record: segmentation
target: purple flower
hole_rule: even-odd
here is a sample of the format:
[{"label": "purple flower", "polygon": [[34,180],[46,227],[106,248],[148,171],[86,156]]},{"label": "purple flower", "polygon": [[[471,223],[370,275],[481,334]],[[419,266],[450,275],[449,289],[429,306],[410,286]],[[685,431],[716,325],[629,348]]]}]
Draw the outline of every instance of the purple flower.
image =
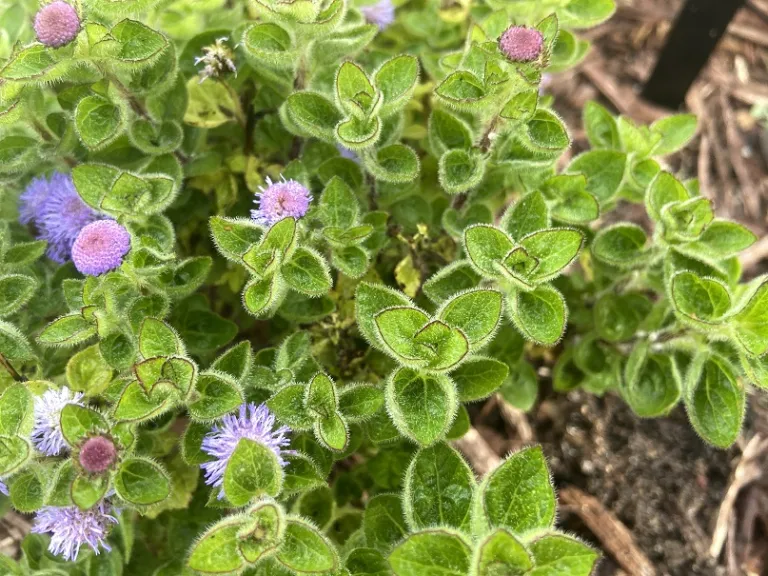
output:
[{"label": "purple flower", "polygon": [[68,447],[62,433],[60,424],[61,410],[68,404],[82,405],[80,401],[84,394],[80,392],[73,393],[65,386],[59,390],[49,389],[40,396],[36,397],[34,401],[34,424],[31,436],[33,443],[38,451],[48,456],[57,456]]},{"label": "purple flower", "polygon": [[110,469],[117,460],[117,450],[113,441],[109,438],[105,436],[94,436],[87,439],[82,445],[79,450],[78,460],[83,469],[87,472],[93,474],[100,474]]},{"label": "purple flower", "polygon": [[43,194],[44,184],[39,181],[33,181],[22,195],[21,215],[38,228],[38,239],[48,241],[48,257],[59,263],[65,263],[71,256],[71,249],[80,231],[84,226],[97,219],[97,213],[82,201],[75,188],[71,176],[56,171],[47,182],[47,192]]},{"label": "purple flower", "polygon": [[357,153],[353,150],[347,148],[339,144],[336,144],[336,147],[342,157],[359,163],[360,159]]},{"label": "purple flower", "polygon": [[42,210],[49,193],[49,181],[44,177],[39,177],[34,179],[29,183],[20,197],[19,220],[21,223],[26,225],[35,223],[40,219]]},{"label": "purple flower", "polygon": [[78,234],[72,248],[72,259],[78,271],[86,275],[97,276],[122,265],[123,257],[131,248],[131,237],[129,232],[121,225],[113,220],[98,220],[85,226]]},{"label": "purple flower", "polygon": [[60,0],[57,0],[42,7],[35,16],[34,27],[38,40],[46,46],[56,48],[68,44],[75,39],[80,29],[80,20],[76,10],[72,5]]},{"label": "purple flower", "polygon": [[258,223],[268,227],[287,217],[300,218],[306,213],[312,200],[312,196],[308,189],[295,180],[284,180],[275,183],[267,176],[267,188],[260,187],[261,191],[256,193],[256,198],[254,202],[258,204],[258,209],[251,210],[251,217]]},{"label": "purple flower", "polygon": [[363,6],[359,9],[368,23],[377,25],[382,32],[395,21],[395,8],[390,0],[380,0],[374,4]]},{"label": "purple flower", "polygon": [[520,62],[528,62],[536,60],[542,52],[543,46],[543,35],[536,29],[523,26],[512,26],[505,31],[502,35],[499,42],[500,49],[510,60]]},{"label": "purple flower", "polygon": [[103,501],[87,511],[80,510],[77,506],[61,507],[45,506],[37,512],[32,530],[33,533],[51,533],[51,539],[48,549],[52,554],[60,555],[71,562],[77,558],[80,547],[84,544],[89,545],[98,555],[101,547],[108,551],[112,550],[105,540],[111,524],[115,524],[119,521],[109,513],[112,511],[110,505]]},{"label": "purple flower", "polygon": [[281,466],[286,466],[287,462],[283,459],[282,454],[292,454],[292,451],[284,450],[289,444],[289,440],[286,436],[291,430],[286,426],[275,427],[275,417],[263,403],[257,407],[254,403],[240,405],[239,416],[229,414],[223,417],[220,425],[215,425],[210,432],[204,437],[201,447],[204,452],[215,458],[215,460],[200,464],[205,473],[206,484],[217,487],[222,485],[225,471],[228,461],[241,439],[245,438],[262,444],[273,452]]},{"label": "purple flower", "polygon": [[1,493],[6,496],[9,496],[9,491],[7,486],[1,479],[0,481],[0,493]]}]

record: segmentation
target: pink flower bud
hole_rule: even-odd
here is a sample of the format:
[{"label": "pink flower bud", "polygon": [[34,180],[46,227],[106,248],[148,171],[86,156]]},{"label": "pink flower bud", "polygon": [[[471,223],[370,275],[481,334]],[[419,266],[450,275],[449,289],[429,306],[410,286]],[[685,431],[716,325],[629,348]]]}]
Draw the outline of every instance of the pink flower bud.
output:
[{"label": "pink flower bud", "polygon": [[68,44],[75,39],[80,29],[80,19],[74,7],[66,2],[57,0],[42,7],[35,16],[34,27],[38,40],[43,44],[49,47],[57,48]]},{"label": "pink flower bud", "polygon": [[502,35],[499,42],[500,49],[510,60],[518,62],[528,62],[536,60],[542,52],[543,46],[543,35],[536,29],[523,26],[512,26],[505,31]]},{"label": "pink flower bud", "polygon": [[86,275],[97,276],[114,269],[120,266],[126,253],[130,250],[131,244],[130,233],[122,226],[113,220],[98,220],[87,225],[81,230],[76,239],[72,248],[72,259],[78,271]]},{"label": "pink flower bud", "polygon": [[86,472],[97,474],[102,473],[110,469],[117,459],[117,451],[115,445],[109,438],[102,436],[95,436],[86,440],[80,449],[79,456],[79,463]]}]

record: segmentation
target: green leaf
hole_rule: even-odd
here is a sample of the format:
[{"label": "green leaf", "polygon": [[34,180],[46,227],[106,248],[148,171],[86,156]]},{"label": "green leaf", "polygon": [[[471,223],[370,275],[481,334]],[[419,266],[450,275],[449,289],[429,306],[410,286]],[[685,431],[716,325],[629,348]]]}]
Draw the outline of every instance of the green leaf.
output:
[{"label": "green leaf", "polygon": [[436,304],[440,304],[454,295],[460,292],[474,288],[478,285],[481,277],[466,260],[460,260],[442,268],[427,280],[422,286],[422,290],[426,296]]},{"label": "green leaf", "polygon": [[8,435],[0,435],[0,475],[4,476],[10,476],[20,468],[26,462],[33,452],[33,450],[29,442],[20,436]]},{"label": "green leaf", "polygon": [[376,179],[391,183],[410,183],[418,177],[420,169],[419,159],[414,150],[407,146],[400,144],[392,144],[379,149],[373,153],[367,153],[363,155],[363,161],[366,167]]},{"label": "green leaf", "polygon": [[399,496],[392,494],[379,494],[370,499],[366,507],[363,522],[363,527],[367,545],[385,553],[407,533],[406,521],[402,509],[402,503]]},{"label": "green leaf", "polygon": [[15,313],[28,302],[36,290],[38,285],[36,280],[32,277],[21,274],[0,275],[0,317]]},{"label": "green leaf", "polygon": [[730,321],[735,337],[748,353],[755,356],[762,356],[768,349],[768,304],[768,281],[761,284],[742,308],[731,317]]},{"label": "green leaf", "polygon": [[84,475],[77,475],[74,480],[71,487],[71,495],[73,503],[78,506],[81,510],[87,510],[93,507],[103,498],[110,486],[109,480],[107,476],[97,476],[91,477]]},{"label": "green leaf", "polygon": [[449,325],[461,329],[472,347],[480,347],[490,339],[495,332],[501,318],[503,297],[501,293],[493,290],[481,289],[474,289],[456,295],[442,306],[437,316]]},{"label": "green leaf", "polygon": [[137,505],[151,505],[162,501],[170,495],[170,482],[165,471],[157,464],[148,460],[137,458],[128,458],[123,460],[115,476],[114,485],[118,496],[130,503]]},{"label": "green leaf", "polygon": [[526,576],[533,567],[533,562],[530,554],[523,545],[512,533],[500,527],[484,538],[475,555],[475,564],[474,569],[476,576],[493,576],[500,573],[510,576]]},{"label": "green leaf", "polygon": [[290,384],[283,387],[273,396],[267,402],[268,407],[277,416],[279,420],[295,430],[306,430],[312,427],[314,422],[313,415],[304,407],[305,390],[305,386],[301,384]]},{"label": "green leaf", "polygon": [[499,388],[503,384],[510,372],[509,367],[504,363],[492,358],[472,357],[451,373],[451,379],[455,382],[460,402],[470,402],[486,398]]},{"label": "green leaf", "polygon": [[381,284],[373,284],[362,281],[358,286],[355,296],[355,314],[358,329],[363,337],[371,344],[379,347],[374,318],[384,309],[397,306],[408,306],[412,303],[405,295]]},{"label": "green leaf", "polygon": [[60,425],[62,434],[64,438],[70,446],[75,446],[91,432],[104,432],[109,429],[108,425],[104,417],[100,413],[95,410],[75,404],[67,404],[61,409],[60,420]]},{"label": "green leaf", "polygon": [[83,98],[79,101],[74,115],[75,127],[80,138],[87,148],[93,150],[103,147],[117,136],[121,128],[122,121],[120,108],[102,96],[96,95],[91,95]]},{"label": "green leaf", "polygon": [[315,137],[328,142],[335,142],[335,127],[342,119],[335,105],[325,97],[317,93],[309,92],[297,92],[290,95],[285,102],[285,108],[287,116],[295,125],[308,134]]},{"label": "green leaf", "polygon": [[433,152],[436,157],[441,157],[446,151],[454,149],[468,149],[472,144],[472,136],[470,130],[463,121],[452,115],[448,112],[440,109],[433,109],[429,118],[428,131],[429,144]]},{"label": "green leaf", "polygon": [[536,112],[539,96],[538,90],[525,90],[512,96],[503,107],[499,115],[503,118],[515,122],[523,122],[531,120]]},{"label": "green leaf", "polygon": [[5,265],[15,267],[19,267],[31,264],[39,259],[44,253],[47,246],[47,242],[43,240],[16,243],[7,250],[3,255],[2,260]]},{"label": "green leaf", "polygon": [[381,132],[381,123],[378,117],[372,117],[368,119],[360,119],[355,117],[351,117],[337,125],[335,132],[336,137],[343,146],[352,150],[361,150],[373,146],[379,139]]},{"label": "green leaf", "polygon": [[684,246],[684,253],[688,254],[695,258],[701,258],[706,262],[723,260],[735,256],[753,244],[757,239],[754,233],[742,225],[725,220],[715,219],[702,233],[698,240]]},{"label": "green leaf", "polygon": [[404,497],[405,516],[412,531],[438,525],[466,530],[469,526],[472,497],[475,484],[473,473],[467,464],[457,452],[446,444],[441,443],[418,451],[411,463],[405,476]]},{"label": "green leaf", "polygon": [[310,350],[311,342],[308,332],[298,331],[292,334],[283,341],[277,352],[277,356],[275,360],[275,370],[278,372],[282,370],[290,370],[295,374],[305,364],[310,355]]},{"label": "green leaf", "polygon": [[680,182],[671,174],[667,172],[660,172],[652,182],[647,192],[645,202],[648,213],[651,218],[656,221],[660,221],[662,210],[666,205],[675,202],[683,201],[689,199],[689,194],[681,182]]},{"label": "green leaf", "polygon": [[546,346],[553,346],[558,342],[564,333],[567,315],[567,310],[563,296],[556,290],[547,285],[542,285],[530,292],[519,291],[511,301],[509,312],[510,318],[525,337],[539,344]]},{"label": "green leaf", "polygon": [[681,380],[675,360],[670,355],[662,354],[645,354],[642,346],[636,346],[629,358],[625,367],[625,375],[621,385],[622,394],[629,405],[636,414],[641,417],[657,417],[668,413],[679,401],[681,394]]},{"label": "green leaf", "polygon": [[280,288],[275,277],[270,277],[259,280],[254,278],[243,288],[243,302],[248,312],[257,317],[265,315],[278,304],[282,295]]},{"label": "green leaf", "polygon": [[622,185],[627,165],[627,156],[623,152],[612,150],[594,150],[581,154],[573,159],[564,172],[571,174],[581,173],[587,180],[587,191],[595,197],[602,207],[612,200]]},{"label": "green leaf", "polygon": [[620,146],[618,131],[615,120],[608,110],[594,101],[590,101],[585,104],[583,111],[583,122],[589,143],[593,149],[602,149],[617,150]]},{"label": "green leaf", "polygon": [[443,375],[423,374],[409,368],[401,368],[391,375],[387,383],[386,396],[387,409],[397,429],[405,436],[410,438],[422,446],[429,446],[444,437],[451,425],[459,405],[454,384],[449,378]]},{"label": "green leaf", "polygon": [[21,383],[17,383],[9,386],[0,397],[0,434],[8,435],[12,435],[17,433],[22,425],[27,421],[32,414],[33,408],[33,398],[29,390]]},{"label": "green leaf", "polygon": [[501,224],[501,228],[505,231],[514,239],[520,239],[534,232],[544,229],[549,228],[550,224],[549,210],[542,194],[538,190],[524,196],[509,207],[502,218]]},{"label": "green leaf", "polygon": [[587,179],[581,174],[576,175],[562,174],[553,177],[542,184],[540,188],[542,194],[547,198],[552,217],[557,220],[572,224],[584,224],[594,221],[599,217],[600,209],[596,199],[587,189]]},{"label": "green leaf", "polygon": [[302,247],[297,249],[291,259],[282,265],[281,269],[282,277],[291,288],[299,292],[312,296],[319,296],[327,293],[332,288],[332,281],[329,270],[324,258],[318,253],[306,247]]},{"label": "green leaf", "polygon": [[187,560],[188,567],[204,574],[217,574],[236,571],[243,567],[244,560],[239,551],[238,544],[238,533],[246,524],[246,520],[241,517],[228,517],[218,522],[206,531],[194,545]]},{"label": "green leaf", "polygon": [[727,287],[716,279],[702,278],[691,272],[680,272],[673,277],[670,286],[671,299],[676,311],[689,321],[696,323],[702,322],[704,323],[715,322],[728,312],[731,306],[731,298]]},{"label": "green leaf", "polygon": [[44,344],[71,346],[84,341],[92,337],[96,331],[95,325],[87,320],[79,313],[75,313],[58,318],[45,327],[38,337],[38,341]]},{"label": "green leaf", "polygon": [[501,278],[502,276],[497,267],[515,246],[509,236],[500,229],[486,225],[477,225],[466,229],[464,233],[464,244],[470,261],[477,271],[485,277],[494,278]]},{"label": "green leaf", "polygon": [[362,68],[350,61],[342,62],[337,73],[335,85],[338,103],[350,114],[362,120],[368,118],[378,104],[378,96],[369,78]]},{"label": "green leaf", "polygon": [[526,124],[524,143],[533,150],[551,151],[562,150],[566,149],[570,144],[570,137],[565,126],[560,118],[550,111],[539,107],[533,115],[533,116]]},{"label": "green leaf", "polygon": [[352,576],[390,576],[391,572],[389,565],[383,555],[378,551],[372,548],[363,547],[353,549],[347,556],[345,564],[346,568]]},{"label": "green leaf", "polygon": [[531,233],[519,240],[519,244],[524,248],[528,255],[538,261],[536,268],[527,278],[531,281],[537,283],[546,282],[555,278],[577,257],[584,239],[584,235],[579,230],[563,228],[555,228]]},{"label": "green leaf", "polygon": [[321,444],[328,449],[335,452],[344,452],[347,448],[350,437],[348,426],[342,415],[336,412],[315,420],[315,436]]},{"label": "green leaf", "polygon": [[381,117],[385,117],[403,108],[411,98],[417,84],[419,75],[419,68],[418,59],[411,55],[401,55],[387,61],[374,73],[374,85],[382,94],[384,100],[380,113]]},{"label": "green leaf", "polygon": [[102,392],[112,381],[113,371],[106,363],[99,352],[99,346],[95,345],[78,352],[67,361],[66,374],[68,385],[71,390],[84,392],[88,396],[94,396]]},{"label": "green leaf", "polygon": [[249,521],[238,534],[240,552],[248,563],[256,563],[274,553],[282,542],[284,537],[286,521],[282,507],[277,503],[266,501],[261,501],[247,511]]},{"label": "green leaf", "polygon": [[0,78],[11,81],[40,81],[53,79],[66,69],[55,52],[42,44],[36,43],[20,50],[14,55],[10,59],[0,71]]},{"label": "green leaf", "polygon": [[[94,50],[98,51],[102,44],[109,48],[108,55],[122,62],[129,64],[137,64],[147,62],[164,50],[168,42],[163,35],[139,22],[127,19],[115,25],[110,32],[110,36],[94,46]],[[112,39],[117,40],[118,46],[114,47],[110,43]]]},{"label": "green leaf", "polygon": [[187,405],[191,417],[198,420],[211,421],[233,411],[245,401],[242,392],[233,378],[227,374],[212,372],[204,372],[198,377],[192,402]]},{"label": "green leaf", "polygon": [[190,465],[198,465],[213,460],[211,456],[202,451],[201,447],[203,439],[210,431],[210,425],[198,422],[190,421],[184,432],[180,445],[184,461]]},{"label": "green leaf", "polygon": [[142,324],[139,334],[139,348],[141,353],[144,358],[152,358],[162,356],[168,356],[178,354],[183,354],[183,349],[182,344],[175,332],[169,325],[162,321],[154,318],[146,318]]},{"label": "green leaf", "polygon": [[331,415],[335,412],[338,406],[338,401],[334,382],[326,375],[322,373],[318,373],[312,379],[306,388],[305,404],[308,409],[322,416]]},{"label": "green leaf", "polygon": [[266,495],[274,497],[279,494],[283,479],[283,473],[282,468],[274,452],[263,444],[246,438],[241,438],[231,456],[224,471],[223,490],[228,500],[236,507],[245,505],[255,497]]},{"label": "green leaf", "polygon": [[346,387],[339,393],[339,410],[348,422],[356,422],[366,420],[378,412],[380,408],[384,406],[384,395],[383,390],[372,385],[362,384],[357,384]]},{"label": "green leaf", "polygon": [[535,567],[527,574],[531,576],[590,576],[599,557],[598,553],[584,544],[572,537],[560,534],[548,534],[530,543],[529,547]]},{"label": "green leaf", "polygon": [[34,358],[35,354],[25,336],[13,325],[0,320],[0,351],[8,360],[29,360]]},{"label": "green leaf", "polygon": [[276,69],[293,69],[299,56],[288,32],[276,23],[267,22],[253,25],[245,30],[242,43],[247,55],[260,63]]},{"label": "green leaf", "polygon": [[319,203],[321,211],[321,217],[325,225],[331,227],[336,227],[344,229],[352,227],[358,218],[359,212],[359,205],[357,199],[351,189],[341,178],[334,176],[326,185],[321,196]]},{"label": "green leaf", "polygon": [[635,268],[645,263],[649,254],[646,248],[647,238],[645,231],[639,225],[627,223],[618,223],[602,229],[595,237],[591,246],[592,254],[599,260],[621,268]]},{"label": "green leaf", "polygon": [[307,456],[300,453],[288,454],[284,457],[288,464],[284,469],[284,481],[281,494],[293,494],[302,492],[327,485],[324,476],[319,469],[317,465]]},{"label": "green leaf", "polygon": [[643,322],[651,312],[652,305],[648,298],[641,294],[635,293],[616,294],[610,293],[603,296],[598,300],[593,309],[594,315],[595,328],[600,337],[610,342],[620,342],[629,340],[633,338]]},{"label": "green leaf", "polygon": [[15,476],[9,486],[10,496],[11,503],[16,510],[23,513],[30,513],[40,509],[43,505],[44,501],[45,487],[41,476],[42,470],[33,467]]},{"label": "green leaf", "polygon": [[481,106],[487,95],[487,93],[482,81],[469,71],[456,71],[446,77],[435,89],[435,95],[441,100],[449,106],[461,110],[474,110]]},{"label": "green leaf", "polygon": [[661,138],[650,153],[655,156],[662,156],[671,154],[676,152],[683,148],[694,136],[697,130],[697,119],[695,115],[691,114],[678,114],[659,119],[650,126],[650,130],[654,133],[661,135]]},{"label": "green leaf", "polygon": [[475,150],[454,149],[446,151],[440,158],[438,175],[441,186],[449,194],[459,194],[475,188],[482,181],[485,171],[485,162],[481,155]]},{"label": "green leaf", "polygon": [[425,530],[411,535],[393,549],[389,557],[389,562],[395,576],[466,576],[470,570],[471,549],[461,536],[447,530]]},{"label": "green leaf", "polygon": [[555,519],[556,500],[547,465],[541,448],[537,446],[524,449],[510,456],[484,480],[480,490],[480,499],[483,513],[488,524],[491,528],[502,527],[510,529],[515,535],[546,530],[552,527]]},{"label": "green leaf", "polygon": [[212,369],[226,374],[233,378],[237,382],[241,384],[250,372],[253,360],[253,354],[249,341],[243,341],[232,347],[218,357],[211,366]]},{"label": "green leaf", "polygon": [[287,523],[283,542],[277,553],[277,558],[279,562],[291,570],[302,573],[323,573],[337,569],[339,562],[338,556],[332,544],[316,529],[297,518],[290,518]]},{"label": "green leaf", "polygon": [[691,423],[698,434],[707,442],[719,448],[728,448],[737,440],[741,430],[745,414],[746,397],[744,387],[729,364],[721,358],[704,354],[697,357],[691,362],[686,378],[685,406]]}]

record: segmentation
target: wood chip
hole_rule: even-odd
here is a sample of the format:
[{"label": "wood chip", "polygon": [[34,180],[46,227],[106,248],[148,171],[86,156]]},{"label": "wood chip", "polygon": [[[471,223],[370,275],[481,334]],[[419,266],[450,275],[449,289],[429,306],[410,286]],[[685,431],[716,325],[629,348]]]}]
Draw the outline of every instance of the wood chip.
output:
[{"label": "wood chip", "polygon": [[558,495],[560,503],[570,511],[576,514],[599,540],[603,548],[620,566],[630,576],[655,576],[657,572],[648,557],[638,548],[630,531],[613,513],[608,510],[594,497],[573,486],[566,486],[560,490]]}]

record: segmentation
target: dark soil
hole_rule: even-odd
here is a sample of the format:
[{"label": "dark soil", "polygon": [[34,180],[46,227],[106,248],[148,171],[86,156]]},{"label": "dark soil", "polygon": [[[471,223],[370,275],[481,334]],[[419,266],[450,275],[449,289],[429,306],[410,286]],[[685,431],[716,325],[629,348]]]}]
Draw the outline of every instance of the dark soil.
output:
[{"label": "dark soil", "polygon": [[[637,419],[619,398],[609,395],[601,399],[580,391],[566,396],[555,396],[543,402],[532,416],[536,440],[544,445],[557,485],[574,485],[596,497],[630,529],[638,546],[656,566],[660,574],[673,576],[718,575],[727,573],[707,553],[717,512],[728,481],[735,452],[714,449],[703,443],[690,426],[682,409],[675,410],[668,418],[649,420]],[[560,526],[594,542],[594,538],[576,516],[565,512],[560,519]],[[597,572],[598,576],[616,575],[618,567],[608,558],[604,558]]]}]

